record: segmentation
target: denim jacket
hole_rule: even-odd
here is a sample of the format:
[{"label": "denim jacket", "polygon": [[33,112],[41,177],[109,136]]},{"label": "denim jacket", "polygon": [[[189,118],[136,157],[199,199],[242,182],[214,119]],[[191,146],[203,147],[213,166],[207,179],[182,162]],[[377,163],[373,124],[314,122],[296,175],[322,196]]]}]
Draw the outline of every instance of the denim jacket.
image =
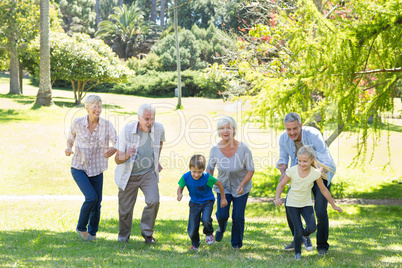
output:
[{"label": "denim jacket", "polygon": [[[322,135],[316,128],[306,126],[302,126],[301,141],[303,145],[308,145],[312,147],[315,151],[317,160],[321,162],[322,164],[332,168],[335,173],[336,169],[336,166],[328,148]],[[294,141],[290,139],[286,131],[281,134],[279,141],[280,153],[279,159],[276,166],[278,167],[279,164],[285,164],[289,167],[294,166],[298,164],[298,160],[296,154],[296,147]],[[332,172],[328,172],[328,184],[329,186],[334,174]],[[290,159],[290,166],[289,163],[289,157]]]}]

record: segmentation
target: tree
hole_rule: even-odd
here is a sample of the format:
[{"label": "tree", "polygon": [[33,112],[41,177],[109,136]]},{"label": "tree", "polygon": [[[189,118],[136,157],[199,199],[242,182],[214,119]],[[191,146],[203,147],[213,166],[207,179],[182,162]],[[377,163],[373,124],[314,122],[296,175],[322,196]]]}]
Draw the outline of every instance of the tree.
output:
[{"label": "tree", "polygon": [[0,39],[9,53],[10,65],[10,94],[21,94],[20,70],[19,51],[38,34],[39,26],[39,15],[38,2],[34,0],[19,1],[13,0],[4,0],[0,2],[0,21],[2,22],[0,25]]},{"label": "tree", "polygon": [[[189,30],[184,29],[178,33],[180,52],[181,69],[183,70],[190,69],[197,70],[205,68],[207,65],[206,63],[201,61],[200,56],[201,51],[198,43],[193,33]],[[161,63],[165,71],[177,71],[176,51],[175,36],[174,34],[170,34],[158,42],[151,50],[160,57]]]},{"label": "tree", "polygon": [[152,42],[151,37],[155,34],[156,25],[152,22],[144,20],[144,13],[135,5],[130,6],[130,8],[123,4],[123,7],[115,7],[114,10],[115,14],[109,15],[109,20],[103,21],[99,24],[99,28],[95,35],[97,37],[104,39],[107,44],[111,45],[112,49],[118,54],[120,58],[124,58],[126,59],[130,57],[135,56],[141,53],[148,53]]},{"label": "tree", "polygon": [[[133,74],[128,68],[124,66],[114,54],[112,50],[101,40],[91,39],[88,35],[82,34],[75,34],[71,37],[66,34],[60,33],[52,33],[50,41],[51,53],[51,75],[52,81],[59,80],[63,80],[70,81],[74,92],[75,104],[80,104],[86,93],[94,86],[101,83],[117,83],[126,80],[128,76]],[[29,46],[29,52],[27,52],[25,61],[32,63],[28,69],[32,75],[38,76],[39,68],[39,57],[40,43],[37,37]]]},{"label": "tree", "polygon": [[40,106],[50,106],[53,104],[52,97],[52,93],[50,71],[50,57],[49,34],[49,29],[50,25],[49,18],[49,0],[40,0],[40,65],[40,82],[36,100],[36,104]]},{"label": "tree", "polygon": [[[265,7],[256,17],[260,19],[258,24],[246,25],[242,29],[246,34],[239,38],[238,49],[232,52],[226,59],[226,71],[233,71],[237,86],[226,92],[227,96],[242,96],[252,100],[252,108],[249,116],[259,116],[267,127],[282,123],[282,118],[287,112],[298,111],[307,122],[315,124],[321,131],[331,130],[332,134],[327,140],[328,146],[338,137],[340,133],[353,127],[359,122],[358,156],[364,156],[367,148],[367,139],[371,129],[376,133],[381,124],[381,118],[384,114],[393,110],[397,82],[402,78],[402,49],[400,42],[402,35],[402,10],[399,0],[362,1],[350,0],[334,5],[327,1],[320,11],[312,0],[299,0],[296,6],[290,6],[288,1],[271,2],[263,7],[259,1],[252,9]],[[371,117],[373,121],[372,127],[368,124]]]},{"label": "tree", "polygon": [[60,10],[63,15],[63,29],[71,35],[73,33],[85,33],[91,35],[95,34],[96,18],[96,12],[94,12],[95,6],[95,0],[60,0]]}]

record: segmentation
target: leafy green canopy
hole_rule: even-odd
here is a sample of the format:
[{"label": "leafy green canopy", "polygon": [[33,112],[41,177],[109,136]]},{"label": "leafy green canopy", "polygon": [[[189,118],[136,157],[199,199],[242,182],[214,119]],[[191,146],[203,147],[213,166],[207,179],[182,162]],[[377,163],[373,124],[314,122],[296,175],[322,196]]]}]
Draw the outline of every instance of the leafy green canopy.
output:
[{"label": "leafy green canopy", "polygon": [[[59,80],[71,81],[73,87],[76,103],[79,104],[81,100],[85,95],[87,91],[95,85],[102,83],[115,83],[125,81],[127,77],[133,74],[125,65],[121,63],[110,48],[102,40],[91,39],[88,35],[82,34],[75,34],[71,37],[66,34],[60,33],[52,33],[50,38],[51,58],[51,75],[52,81]],[[25,57],[25,61],[30,64],[29,70],[32,75],[39,76],[39,51],[40,47],[39,38],[37,38],[30,44]]]},{"label": "leafy green canopy", "polygon": [[96,0],[60,0],[60,10],[63,16],[63,28],[66,32],[70,34],[78,32],[82,33],[86,33],[92,35],[95,33],[96,20],[95,5]]},{"label": "leafy green canopy", "polygon": [[271,12],[264,24],[256,24],[244,29],[247,35],[240,37],[237,43],[238,49],[227,58],[225,72],[230,71],[236,75],[237,86],[225,93],[229,96],[244,96],[251,99],[253,107],[248,115],[261,117],[266,125],[282,125],[282,119],[285,114],[291,111],[299,112],[305,120],[315,124],[322,130],[332,130],[333,134],[326,140],[329,145],[344,130],[355,126],[360,121],[359,155],[366,150],[366,142],[369,132],[369,121],[371,117],[374,122],[373,130],[377,130],[383,116],[394,109],[393,98],[397,90],[396,84],[402,77],[402,8],[400,0],[359,1],[355,0],[344,2],[344,5],[333,5],[329,1],[320,12],[311,0],[300,0],[295,8],[287,6],[286,1],[271,8]]},{"label": "leafy green canopy", "polygon": [[128,8],[125,4],[123,7],[114,7],[114,14],[110,15],[108,20],[103,21],[99,24],[99,28],[96,33],[96,37],[100,37],[108,43],[119,56],[121,58],[128,58],[149,51],[148,46],[146,43],[148,39],[150,39],[155,32],[156,25],[152,22],[148,21],[144,19],[144,12],[139,9],[136,5],[132,5]]}]

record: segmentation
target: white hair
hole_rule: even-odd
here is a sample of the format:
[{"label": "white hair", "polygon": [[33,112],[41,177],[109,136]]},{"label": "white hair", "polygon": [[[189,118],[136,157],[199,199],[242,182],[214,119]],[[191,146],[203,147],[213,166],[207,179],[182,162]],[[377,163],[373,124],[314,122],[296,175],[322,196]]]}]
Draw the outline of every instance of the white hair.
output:
[{"label": "white hair", "polygon": [[284,124],[286,124],[288,122],[298,121],[298,124],[301,125],[301,118],[299,114],[294,112],[290,112],[292,113],[288,113],[284,118]]},{"label": "white hair", "polygon": [[153,105],[151,104],[142,104],[138,109],[138,116],[143,117],[144,110],[145,111],[150,111],[152,115],[153,113],[155,116],[155,109]]},{"label": "white hair", "polygon": [[228,124],[230,124],[233,128],[234,129],[233,136],[235,136],[237,127],[237,125],[235,121],[232,117],[228,116],[224,116],[226,117],[223,117],[218,120],[217,127],[218,136],[220,137],[220,134],[219,129],[224,126]]},{"label": "white hair", "polygon": [[86,109],[87,108],[94,104],[99,102],[102,103],[102,102],[101,98],[97,95],[90,95],[86,97],[84,101],[85,105]]}]

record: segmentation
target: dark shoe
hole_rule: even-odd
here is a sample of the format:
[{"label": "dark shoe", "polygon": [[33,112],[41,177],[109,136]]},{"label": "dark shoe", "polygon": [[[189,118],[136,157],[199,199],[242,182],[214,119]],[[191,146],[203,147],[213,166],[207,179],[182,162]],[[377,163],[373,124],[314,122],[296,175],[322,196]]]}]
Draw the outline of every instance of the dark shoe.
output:
[{"label": "dark shoe", "polygon": [[221,232],[221,231],[219,227],[218,228],[215,234],[215,241],[220,242],[223,238],[223,234],[225,233]]},{"label": "dark shoe", "polygon": [[304,246],[307,251],[311,251],[313,248],[312,243],[309,237],[310,236],[303,236],[302,238]]},{"label": "dark shoe", "polygon": [[296,256],[292,259],[297,260],[301,260],[301,255],[302,254],[298,253],[294,255]]},{"label": "dark shoe", "polygon": [[294,251],[294,241],[293,241],[283,249],[286,251]]},{"label": "dark shoe", "polygon": [[327,255],[327,250],[325,249],[319,249],[318,251],[318,255],[323,256]]},{"label": "dark shoe", "polygon": [[145,240],[145,243],[148,244],[155,244],[156,242],[157,241],[153,238],[152,234],[151,236],[146,236],[143,232],[142,235]]}]

